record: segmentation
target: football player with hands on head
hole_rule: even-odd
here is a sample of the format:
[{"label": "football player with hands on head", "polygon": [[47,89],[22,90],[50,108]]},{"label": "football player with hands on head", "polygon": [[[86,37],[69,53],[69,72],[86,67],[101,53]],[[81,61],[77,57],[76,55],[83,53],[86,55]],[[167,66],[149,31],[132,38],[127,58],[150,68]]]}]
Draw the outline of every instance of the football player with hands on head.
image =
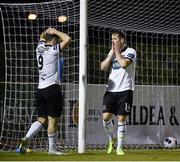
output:
[{"label": "football player with hands on head", "polygon": [[[108,80],[107,84],[106,91],[103,98],[103,123],[104,127],[109,139],[107,147],[107,153],[110,154],[113,150],[114,146],[117,142],[116,155],[124,155],[123,147],[123,143],[125,134],[125,129],[127,117],[131,111],[133,99],[133,93],[135,81],[135,70],[136,52],[134,49],[127,46],[125,34],[121,31],[114,31],[111,36],[112,42],[112,46],[110,51],[105,60],[101,62],[101,70],[106,71],[112,65],[110,74]],[[117,138],[115,137],[113,127],[114,129],[114,123],[113,118],[112,120],[113,115],[117,116],[118,124],[117,134]]]},{"label": "football player with hands on head", "polygon": [[58,74],[58,61],[60,54],[61,56],[63,48],[67,48],[71,41],[71,37],[68,35],[54,28],[49,28],[41,34],[39,43],[36,49],[36,55],[39,71],[39,82],[37,92],[37,107],[38,119],[32,124],[24,138],[22,140],[16,152],[25,153],[28,141],[34,137],[41,129],[44,125],[48,125],[47,129],[49,145],[48,154],[53,155],[61,155],[65,153],[58,150],[57,146],[58,132],[58,120],[62,113],[63,105],[63,97],[59,83]]}]

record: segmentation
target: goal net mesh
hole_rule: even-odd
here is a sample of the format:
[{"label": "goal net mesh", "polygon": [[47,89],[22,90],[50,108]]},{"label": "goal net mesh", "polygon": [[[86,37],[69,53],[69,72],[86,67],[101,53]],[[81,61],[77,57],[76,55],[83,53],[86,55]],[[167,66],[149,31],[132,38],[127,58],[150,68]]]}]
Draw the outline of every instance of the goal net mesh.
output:
[{"label": "goal net mesh", "polygon": [[[69,127],[65,128],[65,123],[68,123],[70,116],[69,102],[71,101],[71,98],[76,99],[75,93],[79,88],[74,86],[78,79],[78,62],[79,22],[74,20],[79,13],[76,13],[76,7],[73,1],[58,1],[56,2],[50,2],[38,4],[39,3],[27,4],[5,4],[1,5],[1,12],[3,23],[5,53],[5,94],[3,118],[1,137],[1,143],[4,144],[4,148],[10,148],[17,147],[19,141],[25,134],[32,123],[37,119],[36,104],[36,91],[38,83],[38,73],[35,50],[36,49],[40,34],[49,27],[53,27],[70,35],[73,41],[68,49],[63,52],[64,64],[63,69],[62,88],[65,95],[65,110],[60,122],[61,123],[60,127],[59,138],[60,139],[59,143],[62,145],[66,144],[66,146],[70,145],[74,146],[77,142],[77,139],[73,137],[69,137],[67,133],[65,136],[65,130]],[[29,146],[39,148],[46,148],[47,142],[47,133],[45,127],[31,142]],[[68,17],[67,21],[63,23],[58,22],[57,17],[63,15]],[[37,20],[27,20],[27,18],[30,13],[38,14]],[[69,134],[77,134],[74,129],[68,130]],[[71,90],[69,87],[71,84]],[[71,96],[68,94],[74,94]]]},{"label": "goal net mesh", "polygon": [[[111,32],[115,29],[124,31],[127,38],[128,46],[133,47],[137,51],[136,74],[136,87],[135,87],[133,108],[127,122],[126,138],[124,146],[127,148],[161,148],[165,137],[170,136],[180,140],[180,132],[179,128],[180,120],[179,100],[180,96],[180,53],[179,17],[176,11],[180,5],[178,1],[171,1],[167,0],[163,1],[154,0],[146,1],[119,1],[113,0],[101,1],[89,0],[88,5],[88,54],[87,68],[88,78],[86,113],[86,146],[91,149],[96,148],[105,148],[107,137],[102,125],[101,109],[102,105],[102,99],[109,72],[104,72],[100,71],[99,65],[109,52],[111,43]],[[36,104],[36,92],[38,81],[38,73],[35,50],[37,45],[40,33],[49,27],[53,27],[64,32],[69,34],[72,38],[72,42],[69,48],[63,52],[64,63],[63,68],[63,76],[61,81],[63,92],[65,97],[63,114],[60,120],[59,129],[59,145],[68,148],[77,148],[78,140],[78,106],[79,60],[79,1],[64,0],[40,3],[14,4],[1,4],[0,6],[3,28],[4,41],[5,77],[5,90],[4,105],[2,122],[1,137],[0,136],[2,150],[11,150],[17,147],[21,138],[25,135],[31,124],[37,119]],[[47,149],[47,136],[46,127],[30,141],[29,147],[36,149]],[[68,20],[63,23],[56,21],[59,15],[66,15]],[[27,20],[28,13],[34,13],[38,15],[37,20]]]}]

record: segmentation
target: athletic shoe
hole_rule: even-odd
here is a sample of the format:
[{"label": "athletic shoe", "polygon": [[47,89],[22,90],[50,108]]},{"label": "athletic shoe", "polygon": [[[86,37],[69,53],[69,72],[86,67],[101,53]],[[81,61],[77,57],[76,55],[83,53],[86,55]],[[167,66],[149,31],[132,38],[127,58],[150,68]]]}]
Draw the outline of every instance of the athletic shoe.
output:
[{"label": "athletic shoe", "polygon": [[117,155],[124,155],[125,154],[121,148],[119,149],[117,149],[116,152]]},{"label": "athletic shoe", "polygon": [[28,143],[26,139],[24,137],[21,141],[20,145],[19,145],[18,149],[16,149],[17,154],[18,153],[25,154],[26,153],[27,143]]},{"label": "athletic shoe", "polygon": [[49,150],[48,155],[65,155],[67,153],[55,150],[52,151],[50,151]]},{"label": "athletic shoe", "polygon": [[108,142],[107,147],[107,153],[109,154],[113,151],[115,143],[116,143],[116,138],[112,138],[112,140]]}]

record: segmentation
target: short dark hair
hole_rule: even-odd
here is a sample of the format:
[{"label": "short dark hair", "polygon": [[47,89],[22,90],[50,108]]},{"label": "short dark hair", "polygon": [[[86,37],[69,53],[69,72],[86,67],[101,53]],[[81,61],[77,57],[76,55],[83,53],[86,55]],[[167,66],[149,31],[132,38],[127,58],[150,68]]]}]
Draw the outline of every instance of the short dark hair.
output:
[{"label": "short dark hair", "polygon": [[124,31],[120,30],[115,30],[111,33],[114,34],[118,34],[119,37],[126,39],[126,35],[125,35]]}]

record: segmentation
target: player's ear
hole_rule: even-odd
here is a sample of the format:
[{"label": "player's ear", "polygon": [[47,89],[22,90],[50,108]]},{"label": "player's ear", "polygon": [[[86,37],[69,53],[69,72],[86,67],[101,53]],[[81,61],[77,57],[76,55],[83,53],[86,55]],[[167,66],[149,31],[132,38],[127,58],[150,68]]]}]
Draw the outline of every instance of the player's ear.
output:
[{"label": "player's ear", "polygon": [[125,39],[123,38],[120,39],[120,40],[123,45],[125,43]]}]

